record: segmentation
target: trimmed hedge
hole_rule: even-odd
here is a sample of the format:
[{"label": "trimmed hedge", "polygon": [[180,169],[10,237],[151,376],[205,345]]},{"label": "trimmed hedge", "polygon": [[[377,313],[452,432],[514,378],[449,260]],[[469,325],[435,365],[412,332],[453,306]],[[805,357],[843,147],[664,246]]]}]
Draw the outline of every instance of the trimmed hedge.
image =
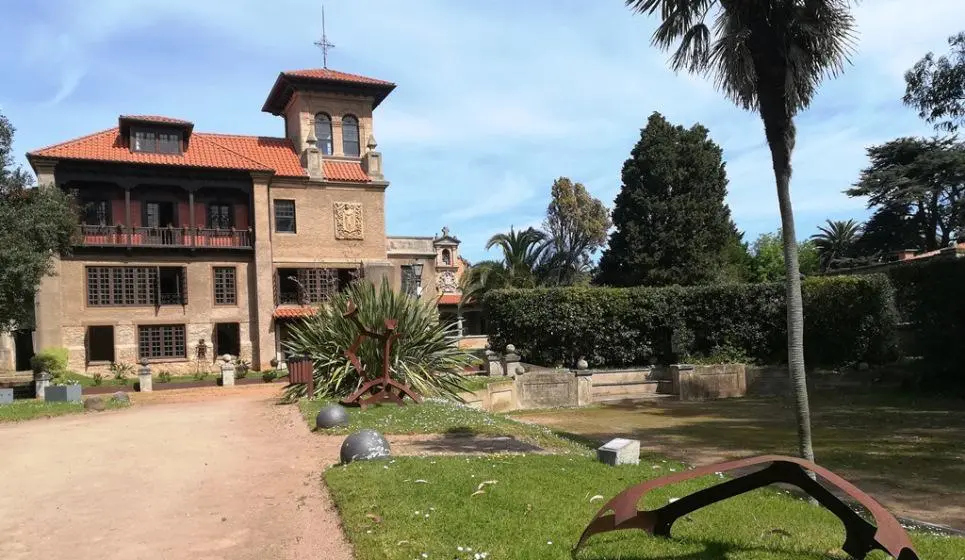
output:
[{"label": "trimmed hedge", "polygon": [[935,388],[943,388],[949,384],[965,389],[965,376],[961,373],[965,360],[965,295],[961,292],[965,284],[965,259],[930,259],[915,263],[903,263],[888,270],[888,274],[894,287],[903,319],[913,325],[913,346],[923,361],[922,382]]},{"label": "trimmed hedge", "polygon": [[[619,366],[674,363],[684,358],[725,354],[763,363],[786,362],[786,312],[784,284],[735,284],[710,286],[651,288],[567,288],[493,291],[482,299],[488,313],[490,346],[499,349],[512,342],[525,360],[535,364],[572,366],[582,356],[593,366]],[[831,366],[857,362],[882,363],[897,358],[895,299],[890,283],[883,275],[808,279],[804,283],[805,321],[805,352],[809,365]]]}]

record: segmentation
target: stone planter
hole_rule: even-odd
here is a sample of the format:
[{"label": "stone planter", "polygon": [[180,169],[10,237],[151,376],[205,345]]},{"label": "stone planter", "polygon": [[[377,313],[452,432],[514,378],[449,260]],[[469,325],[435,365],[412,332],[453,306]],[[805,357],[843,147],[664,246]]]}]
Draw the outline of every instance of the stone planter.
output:
[{"label": "stone planter", "polygon": [[78,384],[73,384],[69,385],[53,385],[45,388],[45,402],[73,402],[77,403],[81,402],[81,397],[82,387]]}]

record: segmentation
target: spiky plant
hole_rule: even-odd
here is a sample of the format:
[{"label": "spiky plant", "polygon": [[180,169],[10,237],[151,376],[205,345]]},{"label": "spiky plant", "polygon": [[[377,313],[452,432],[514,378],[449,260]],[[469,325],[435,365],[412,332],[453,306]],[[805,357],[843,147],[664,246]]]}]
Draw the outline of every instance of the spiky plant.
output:
[{"label": "spiky plant", "polygon": [[[316,314],[291,327],[289,339],[284,343],[290,353],[312,357],[314,367],[314,398],[329,398],[346,396],[360,387],[360,377],[344,353],[354,342],[359,333],[356,324],[343,317],[350,299],[358,307],[360,321],[369,329],[380,330],[387,318],[398,320],[397,331],[400,335],[391,347],[390,370],[394,378],[408,384],[423,396],[445,396],[458,399],[463,371],[477,359],[471,354],[458,348],[452,339],[458,330],[454,323],[439,321],[435,301],[415,298],[393,290],[385,280],[378,287],[369,282],[358,281],[317,308]],[[383,350],[375,339],[363,342],[357,353],[368,376],[381,375]],[[287,386],[283,398],[290,403],[305,395],[306,386],[299,384]]]}]

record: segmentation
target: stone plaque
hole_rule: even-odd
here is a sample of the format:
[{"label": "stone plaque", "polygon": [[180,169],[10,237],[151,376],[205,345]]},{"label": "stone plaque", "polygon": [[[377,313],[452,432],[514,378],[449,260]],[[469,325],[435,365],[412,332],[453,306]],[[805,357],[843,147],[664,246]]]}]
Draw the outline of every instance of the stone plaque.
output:
[{"label": "stone plaque", "polygon": [[441,272],[437,278],[437,290],[441,293],[454,293],[458,291],[458,287],[455,275],[452,271]]},{"label": "stone plaque", "polygon": [[335,235],[336,239],[354,239],[359,240],[363,239],[363,212],[361,203],[353,202],[334,202],[335,218]]},{"label": "stone plaque", "polygon": [[621,438],[616,438],[611,440],[604,445],[597,449],[597,457],[599,461],[612,466],[627,464],[639,464],[640,445],[639,441]]}]

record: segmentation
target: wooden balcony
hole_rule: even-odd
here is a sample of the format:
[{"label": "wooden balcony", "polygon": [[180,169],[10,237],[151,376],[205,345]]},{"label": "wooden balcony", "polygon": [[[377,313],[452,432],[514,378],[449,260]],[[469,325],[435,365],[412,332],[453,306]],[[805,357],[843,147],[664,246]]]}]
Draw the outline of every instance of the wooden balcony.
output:
[{"label": "wooden balcony", "polygon": [[172,248],[231,249],[251,249],[253,245],[253,232],[249,229],[242,230],[177,227],[167,227],[161,228],[88,225],[80,225],[80,234],[74,245],[82,247],[135,247]]}]

